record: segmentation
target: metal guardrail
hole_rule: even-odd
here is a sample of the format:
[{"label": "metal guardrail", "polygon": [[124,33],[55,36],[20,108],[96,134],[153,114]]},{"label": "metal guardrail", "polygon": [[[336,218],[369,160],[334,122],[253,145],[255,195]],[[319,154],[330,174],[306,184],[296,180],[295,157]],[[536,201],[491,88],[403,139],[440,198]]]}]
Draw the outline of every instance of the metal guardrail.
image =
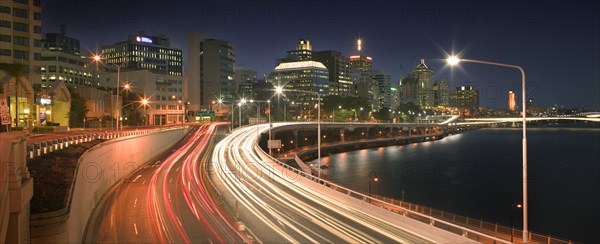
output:
[{"label": "metal guardrail", "polygon": [[[401,201],[372,194],[372,197],[384,202],[420,213],[439,219],[445,220],[452,223],[462,226],[481,230],[483,232],[493,233],[497,236],[501,236],[500,238],[510,241],[512,235],[516,239],[522,239],[522,230],[509,227],[485,221],[438,210],[420,205]],[[570,244],[575,242],[545,235],[529,232],[529,238],[532,242],[554,244]]]},{"label": "metal guardrail", "polygon": [[169,127],[157,128],[129,131],[122,131],[118,134],[115,132],[108,131],[102,132],[96,132],[79,135],[66,136],[66,137],[54,139],[28,144],[26,148],[29,159],[45,155],[54,151],[61,150],[70,146],[68,145],[76,145],[80,143],[89,142],[96,139],[101,139],[108,140],[122,137],[140,135],[158,131],[178,129],[186,126],[173,126]]},{"label": "metal guardrail", "polygon": [[[309,179],[334,190],[365,202],[380,206],[387,210],[402,214],[413,219],[429,224],[438,228],[458,234],[480,242],[491,243],[510,243],[510,242],[493,236],[470,229],[447,221],[442,219],[435,218],[419,212],[386,202],[331,182],[317,177],[299,170],[284,163],[276,159],[264,152],[256,142],[254,144],[254,150],[263,158],[267,158],[299,176]],[[274,169],[266,169],[270,171]]]},{"label": "metal guardrail", "polygon": [[[431,225],[450,232],[461,235],[476,241],[484,243],[511,243],[511,235],[513,241],[522,238],[522,230],[504,226],[451,213],[446,212],[423,206],[374,195],[369,196],[362,193],[319,178],[308,173],[290,166],[280,161],[264,152],[257,142],[254,142],[254,150],[263,158],[267,158],[293,173],[297,175],[319,183],[337,191],[360,200],[364,202],[376,205],[388,210]],[[570,244],[575,242],[535,233],[529,232],[529,241],[536,243],[559,244]],[[285,177],[289,178],[291,176],[287,175]]]}]

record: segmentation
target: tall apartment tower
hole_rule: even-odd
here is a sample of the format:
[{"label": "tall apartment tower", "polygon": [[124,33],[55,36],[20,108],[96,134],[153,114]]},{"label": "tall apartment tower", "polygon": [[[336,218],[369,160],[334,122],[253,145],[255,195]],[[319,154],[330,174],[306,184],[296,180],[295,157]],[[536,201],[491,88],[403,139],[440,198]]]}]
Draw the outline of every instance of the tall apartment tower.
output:
[{"label": "tall apartment tower", "polygon": [[433,84],[434,102],[434,106],[448,107],[449,103],[449,90],[448,83],[444,80],[438,80]]},{"label": "tall apartment tower", "polygon": [[423,108],[433,107],[434,105],[433,80],[433,71],[425,63],[423,58],[420,63],[413,71],[413,74],[417,80],[418,89],[417,94],[417,101],[419,106]]},{"label": "tall apartment tower", "polygon": [[450,106],[453,107],[470,109],[474,111],[477,111],[479,107],[479,91],[471,86],[461,86],[450,92]]},{"label": "tall apartment tower", "polygon": [[508,92],[508,108],[511,112],[515,112],[517,107],[516,104],[516,95],[512,90]]},{"label": "tall apartment tower", "polygon": [[347,97],[354,95],[353,84],[350,75],[350,65],[348,59],[339,52],[330,50],[327,51],[317,51],[312,53],[313,59],[315,61],[317,61],[323,64],[328,68],[329,72],[329,95],[334,95],[338,96]]},{"label": "tall apartment tower", "polygon": [[19,71],[23,76],[17,79],[0,69],[0,99],[7,101],[10,116],[11,126],[29,128],[33,123],[36,113],[29,113],[34,110],[34,90],[32,86],[39,86],[40,82],[41,64],[42,40],[41,4],[40,0],[13,0],[9,1],[0,1],[0,62],[2,65],[17,66]]},{"label": "tall apartment tower", "polygon": [[253,89],[253,85],[257,82],[257,73],[252,68],[248,67],[240,66],[236,66],[234,70],[235,74],[234,78],[236,87],[236,94],[243,98],[250,99],[256,99],[256,93]]},{"label": "tall apartment tower", "polygon": [[223,40],[213,39],[204,34],[198,33],[191,33],[188,40],[189,41],[188,74],[188,95],[190,99],[189,109],[192,111],[198,111],[202,109],[208,109],[211,103],[219,99],[229,103],[238,98],[236,93],[237,89],[234,79],[235,75],[235,48],[233,44]]},{"label": "tall apartment tower", "polygon": [[372,58],[363,54],[362,49],[363,51],[363,41],[361,38],[357,39],[357,50],[358,54],[350,56],[349,58],[350,66],[352,69],[365,72],[371,70],[372,68]]},{"label": "tall apartment tower", "polygon": [[392,104],[391,83],[391,74],[385,73],[381,70],[373,70],[371,76],[371,78],[377,82],[377,88],[379,96],[378,97],[378,108],[392,108]]},{"label": "tall apartment tower", "polygon": [[41,6],[40,0],[15,0],[13,1],[0,1],[0,63],[21,64],[25,66],[25,75],[31,84],[35,84],[40,82],[40,73],[42,45],[41,41],[42,37]]}]

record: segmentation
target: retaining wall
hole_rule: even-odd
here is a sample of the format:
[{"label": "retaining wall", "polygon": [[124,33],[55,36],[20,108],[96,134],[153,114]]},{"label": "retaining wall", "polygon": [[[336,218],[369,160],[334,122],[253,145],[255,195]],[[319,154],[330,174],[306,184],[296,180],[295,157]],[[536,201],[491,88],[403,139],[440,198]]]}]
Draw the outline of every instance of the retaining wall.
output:
[{"label": "retaining wall", "polygon": [[84,232],[90,215],[101,198],[112,186],[124,176],[132,172],[157,155],[174,144],[185,135],[189,128],[181,128],[164,130],[146,134],[119,138],[102,143],[85,152],[79,160],[66,208],[54,212],[31,215],[31,243],[81,243]]}]

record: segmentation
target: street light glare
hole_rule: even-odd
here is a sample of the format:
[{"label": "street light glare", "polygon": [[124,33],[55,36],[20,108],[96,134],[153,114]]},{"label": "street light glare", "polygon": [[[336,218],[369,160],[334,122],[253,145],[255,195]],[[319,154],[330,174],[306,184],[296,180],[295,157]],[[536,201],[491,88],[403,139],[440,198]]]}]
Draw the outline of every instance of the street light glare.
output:
[{"label": "street light glare", "polygon": [[94,55],[93,57],[94,61],[100,61],[101,57],[98,55]]},{"label": "street light glare", "polygon": [[142,103],[143,105],[147,105],[148,103],[148,99],[142,99]]},{"label": "street light glare", "polygon": [[281,94],[283,91],[283,87],[279,86],[275,87],[275,90],[276,94]]},{"label": "street light glare", "polygon": [[455,56],[451,56],[447,58],[447,63],[451,65],[455,65],[459,63],[460,61],[461,60],[457,57]]}]

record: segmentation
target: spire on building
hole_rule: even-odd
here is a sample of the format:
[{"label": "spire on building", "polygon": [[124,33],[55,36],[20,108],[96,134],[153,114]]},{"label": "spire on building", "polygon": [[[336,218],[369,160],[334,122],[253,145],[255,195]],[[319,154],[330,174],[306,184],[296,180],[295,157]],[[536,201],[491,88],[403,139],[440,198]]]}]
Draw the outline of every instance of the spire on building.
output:
[{"label": "spire on building", "polygon": [[417,66],[415,69],[420,69],[424,68],[425,69],[429,69],[427,65],[425,64],[424,59],[420,59],[420,64],[418,65]]}]

